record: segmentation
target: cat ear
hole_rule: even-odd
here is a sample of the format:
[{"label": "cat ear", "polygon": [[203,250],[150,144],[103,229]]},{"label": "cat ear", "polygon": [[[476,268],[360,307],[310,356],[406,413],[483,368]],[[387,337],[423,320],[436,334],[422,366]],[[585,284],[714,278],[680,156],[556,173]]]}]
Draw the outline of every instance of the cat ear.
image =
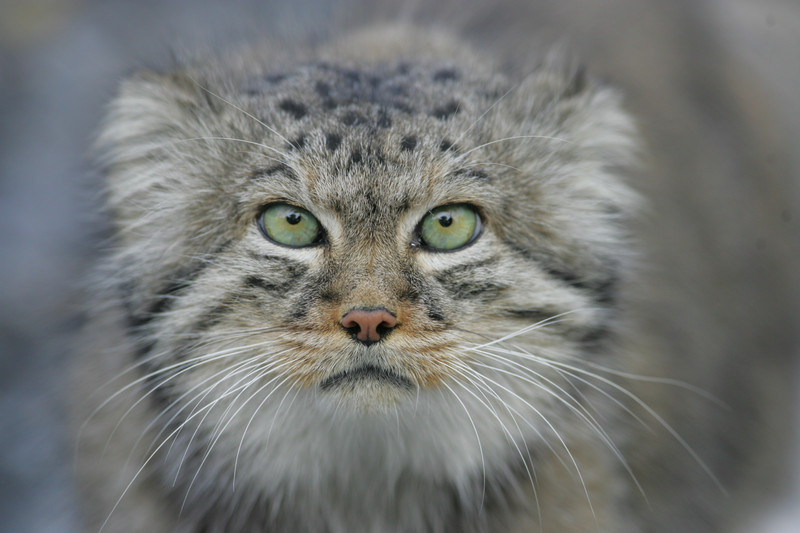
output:
[{"label": "cat ear", "polygon": [[197,84],[188,75],[181,72],[158,73],[153,71],[142,71],[133,75],[122,83],[117,95],[111,103],[96,143],[96,147],[102,155],[118,161],[122,156],[135,157],[138,153],[129,151],[132,147],[145,141],[149,144],[153,141],[174,134],[175,130],[186,126],[187,111],[197,107],[202,102],[202,95]]},{"label": "cat ear", "polygon": [[199,148],[190,140],[208,136],[207,124],[214,109],[207,91],[186,72],[179,70],[166,73],[142,70],[122,83],[116,97],[111,103],[95,144],[95,157],[105,177],[107,202],[117,218],[134,219],[157,200],[160,191],[179,185],[178,172],[185,155]]}]

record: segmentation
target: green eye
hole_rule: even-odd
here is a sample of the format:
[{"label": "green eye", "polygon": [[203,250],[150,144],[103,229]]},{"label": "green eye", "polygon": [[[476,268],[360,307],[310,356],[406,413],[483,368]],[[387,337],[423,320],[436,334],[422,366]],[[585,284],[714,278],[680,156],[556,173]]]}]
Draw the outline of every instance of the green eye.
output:
[{"label": "green eye", "polygon": [[438,207],[429,212],[422,220],[420,231],[421,242],[431,249],[447,251],[461,248],[472,242],[479,234],[481,227],[480,219],[474,207],[464,204],[452,204]]},{"label": "green eye", "polygon": [[276,243],[292,247],[303,247],[317,243],[321,235],[321,227],[316,218],[304,209],[284,203],[276,203],[268,206],[258,218],[258,223],[261,230],[268,238]]}]

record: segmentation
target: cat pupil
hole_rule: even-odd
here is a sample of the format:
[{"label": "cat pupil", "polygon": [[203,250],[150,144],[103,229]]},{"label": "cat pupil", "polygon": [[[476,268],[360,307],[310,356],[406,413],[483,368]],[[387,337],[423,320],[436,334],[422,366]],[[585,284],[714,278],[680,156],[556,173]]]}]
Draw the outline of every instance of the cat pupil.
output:
[{"label": "cat pupil", "polygon": [[296,213],[292,213],[288,215],[287,215],[286,219],[289,224],[294,225],[299,224],[302,218],[300,214]]},{"label": "cat pupil", "polygon": [[447,228],[445,227],[449,227],[452,224],[453,220],[451,216],[446,213],[442,213],[437,219],[441,226]]}]

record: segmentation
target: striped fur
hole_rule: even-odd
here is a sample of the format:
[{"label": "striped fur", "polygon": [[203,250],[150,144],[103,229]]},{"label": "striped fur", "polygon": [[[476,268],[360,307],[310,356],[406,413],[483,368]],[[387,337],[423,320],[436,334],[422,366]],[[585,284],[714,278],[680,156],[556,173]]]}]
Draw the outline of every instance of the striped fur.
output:
[{"label": "striped fur", "polygon": [[[126,509],[150,493],[154,523],[172,524],[173,531],[464,531],[630,531],[635,528],[625,500],[636,484],[621,453],[627,396],[590,371],[586,363],[612,365],[616,293],[632,262],[627,225],[638,203],[620,173],[634,162],[634,129],[615,92],[575,70],[548,63],[522,76],[500,71],[458,42],[416,33],[412,40],[431,40],[429,57],[399,48],[358,58],[347,50],[370,49],[376,36],[367,33],[329,47],[323,57],[287,63],[229,61],[179,67],[168,73],[144,72],[125,82],[112,106],[100,142],[118,245],[103,267],[106,306],[93,327],[120,336],[93,350],[126,372],[114,385],[124,392],[99,410],[90,426],[103,433],[103,411],[131,410],[109,446],[125,450],[142,472],[124,473],[103,489],[110,501],[96,519],[108,531],[126,531]],[[473,244],[452,252],[437,252],[419,245],[419,222],[433,207],[464,202],[477,208],[484,227]],[[319,245],[294,249],[268,241],[255,223],[260,211],[271,202],[288,202],[314,213],[325,231]],[[376,307],[390,311],[399,323],[379,344],[357,344],[339,323],[347,310]]]}]

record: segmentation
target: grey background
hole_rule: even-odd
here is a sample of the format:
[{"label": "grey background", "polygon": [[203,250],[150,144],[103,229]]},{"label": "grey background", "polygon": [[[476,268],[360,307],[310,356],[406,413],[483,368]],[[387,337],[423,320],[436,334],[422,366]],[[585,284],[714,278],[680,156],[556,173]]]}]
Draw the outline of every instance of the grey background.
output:
[{"label": "grey background", "polygon": [[[161,64],[175,45],[182,49],[228,45],[252,36],[276,36],[296,32],[318,33],[326,21],[342,16],[331,2],[188,1],[128,0],[1,0],[0,5],[0,530],[12,532],[80,532],[70,477],[70,435],[65,426],[66,408],[63,398],[70,357],[69,336],[78,323],[80,279],[96,257],[103,226],[94,216],[94,178],[87,153],[104,107],[121,77],[139,67]],[[756,73],[782,113],[790,145],[800,148],[800,110],[800,4],[791,0],[710,0],[687,3],[686,16],[702,19],[707,30],[716,32],[731,56]],[[754,531],[781,533],[800,532],[800,453],[796,454],[794,482]],[[562,28],[543,19],[530,22],[532,28],[558,37]],[[593,19],[562,29],[568,39],[593,23]],[[787,158],[800,169],[800,150],[790,151]],[[612,33],[615,13],[612,9],[602,22]],[[800,185],[785,192],[797,199]],[[627,2],[613,2],[619,12]],[[631,42],[633,49],[643,44]]]}]

